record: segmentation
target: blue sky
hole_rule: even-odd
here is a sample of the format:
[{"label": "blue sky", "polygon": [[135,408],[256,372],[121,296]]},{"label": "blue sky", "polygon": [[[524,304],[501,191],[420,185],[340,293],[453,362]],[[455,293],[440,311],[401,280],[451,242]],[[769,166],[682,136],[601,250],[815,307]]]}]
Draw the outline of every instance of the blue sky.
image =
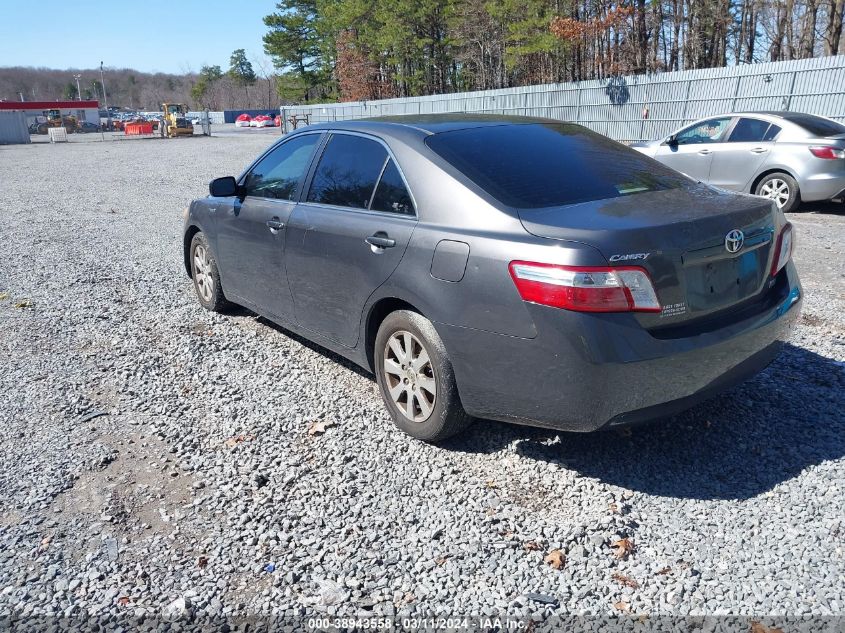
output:
[{"label": "blue sky", "polygon": [[56,68],[95,68],[102,60],[106,67],[177,73],[198,71],[203,64],[216,64],[226,69],[232,50],[246,48],[248,57],[265,59],[262,37],[267,30],[262,18],[276,9],[274,0],[250,0],[246,2],[214,0],[183,0],[154,2],[67,0],[40,0],[36,2],[17,1],[3,2],[0,14],[0,66],[30,66]]}]

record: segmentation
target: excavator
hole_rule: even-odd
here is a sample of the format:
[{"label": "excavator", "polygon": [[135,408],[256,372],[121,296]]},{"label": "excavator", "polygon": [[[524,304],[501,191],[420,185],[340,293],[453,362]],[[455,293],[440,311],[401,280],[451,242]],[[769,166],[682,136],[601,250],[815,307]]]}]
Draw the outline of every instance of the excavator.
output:
[{"label": "excavator", "polygon": [[192,123],[186,116],[188,111],[187,106],[183,104],[176,104],[164,103],[162,106],[162,122],[159,127],[162,138],[171,138],[179,136],[191,136],[194,132]]},{"label": "excavator", "polygon": [[42,111],[46,121],[42,122],[37,125],[37,132],[40,134],[47,134],[49,128],[53,128],[64,127],[68,133],[76,132],[78,128],[78,121],[76,117],[72,115],[62,115],[60,109],[51,109]]}]

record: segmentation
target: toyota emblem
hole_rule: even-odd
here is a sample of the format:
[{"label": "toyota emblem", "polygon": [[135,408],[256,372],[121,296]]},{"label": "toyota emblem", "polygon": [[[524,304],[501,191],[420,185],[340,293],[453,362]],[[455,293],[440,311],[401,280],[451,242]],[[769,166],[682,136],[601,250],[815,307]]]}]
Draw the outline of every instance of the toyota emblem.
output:
[{"label": "toyota emblem", "polygon": [[730,253],[736,253],[742,249],[744,242],[744,233],[738,229],[734,229],[727,233],[725,240],[725,248]]}]

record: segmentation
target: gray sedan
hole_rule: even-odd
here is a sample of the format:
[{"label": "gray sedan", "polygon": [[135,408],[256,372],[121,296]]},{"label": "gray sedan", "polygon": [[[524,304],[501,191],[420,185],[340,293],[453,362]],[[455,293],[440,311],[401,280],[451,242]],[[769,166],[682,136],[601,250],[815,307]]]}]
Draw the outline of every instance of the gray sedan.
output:
[{"label": "gray sedan", "polygon": [[799,313],[801,289],[792,260],[792,227],[771,201],[719,190],[696,182],[631,149],[577,125],[531,118],[446,115],[350,121],[313,125],[282,137],[238,177],[223,177],[210,182],[210,196],[193,201],[186,210],[182,256],[202,307],[219,312],[235,302],[374,372],[387,409],[398,427],[418,438],[435,442],[460,431],[475,417],[585,432],[648,420],[678,412],[755,374],[773,360]]},{"label": "gray sedan", "polygon": [[801,201],[822,201],[845,198],[845,125],[827,118],[796,112],[765,112],[761,111],[723,115],[700,120],[661,140],[633,145],[636,149],[697,180],[730,190],[751,193],[774,199],[783,212],[793,211]]}]

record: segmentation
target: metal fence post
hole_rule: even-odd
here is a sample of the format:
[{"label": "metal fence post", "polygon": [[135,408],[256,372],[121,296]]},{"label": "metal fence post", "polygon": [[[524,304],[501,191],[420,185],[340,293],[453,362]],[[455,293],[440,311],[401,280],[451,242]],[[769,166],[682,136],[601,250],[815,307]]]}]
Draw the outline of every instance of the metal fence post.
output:
[{"label": "metal fence post", "polygon": [[787,97],[785,106],[785,110],[789,111],[791,108],[791,101],[793,96],[796,77],[797,75],[797,71],[793,71],[792,73],[789,91],[789,93]]},{"label": "metal fence post", "polygon": [[739,91],[740,84],[742,79],[741,75],[737,75],[737,79],[733,97],[732,101],[731,112],[736,112],[736,103]]},{"label": "metal fence post", "polygon": [[581,113],[582,89],[580,84],[576,87],[577,95],[577,101],[576,110],[575,123],[582,124],[580,115]]},{"label": "metal fence post", "polygon": [[685,124],[687,120],[687,108],[688,104],[692,80],[687,80],[686,93],[684,100],[684,104],[682,116],[681,125]]},{"label": "metal fence post", "polygon": [[280,110],[282,127],[282,133],[283,135],[288,133],[288,129],[287,125],[288,125],[286,113],[286,108],[281,106]]}]

